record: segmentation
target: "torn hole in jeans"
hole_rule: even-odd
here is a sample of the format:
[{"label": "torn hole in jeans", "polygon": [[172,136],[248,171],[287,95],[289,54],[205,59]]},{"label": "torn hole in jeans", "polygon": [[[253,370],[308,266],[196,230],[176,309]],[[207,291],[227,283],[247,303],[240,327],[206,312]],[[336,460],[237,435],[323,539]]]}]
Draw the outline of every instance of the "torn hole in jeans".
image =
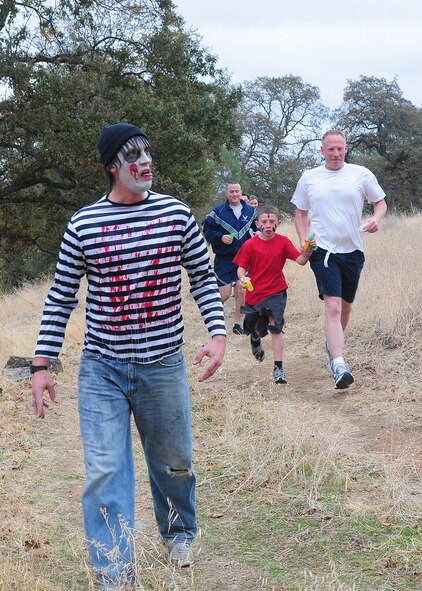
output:
[{"label": "torn hole in jeans", "polygon": [[169,466],[167,466],[167,474],[174,477],[179,476],[187,476],[191,477],[192,475],[192,469],[184,468],[173,468]]}]

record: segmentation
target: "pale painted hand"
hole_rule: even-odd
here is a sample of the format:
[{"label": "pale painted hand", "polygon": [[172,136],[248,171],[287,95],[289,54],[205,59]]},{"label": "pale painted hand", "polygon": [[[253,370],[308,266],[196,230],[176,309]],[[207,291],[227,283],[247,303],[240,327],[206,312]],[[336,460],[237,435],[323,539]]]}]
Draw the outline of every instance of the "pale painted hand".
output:
[{"label": "pale painted hand", "polygon": [[45,417],[44,409],[50,406],[44,400],[44,391],[47,390],[51,401],[56,404],[58,403],[55,393],[54,385],[51,374],[48,370],[35,372],[32,377],[32,386],[33,408],[38,418],[44,419]]},{"label": "pale painted hand", "polygon": [[209,360],[202,374],[197,380],[201,382],[211,377],[222,364],[226,346],[226,336],[215,336],[207,343],[206,343],[196,355],[193,361],[194,365],[200,364],[204,357],[208,357]]}]

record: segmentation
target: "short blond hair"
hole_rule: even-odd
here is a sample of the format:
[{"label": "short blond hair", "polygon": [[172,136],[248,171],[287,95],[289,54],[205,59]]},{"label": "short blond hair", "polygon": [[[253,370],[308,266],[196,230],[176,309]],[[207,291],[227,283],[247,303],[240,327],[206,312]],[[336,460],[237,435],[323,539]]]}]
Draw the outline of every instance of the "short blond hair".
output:
[{"label": "short blond hair", "polygon": [[327,136],[330,135],[340,135],[345,141],[347,143],[346,137],[343,131],[336,129],[331,129],[327,131],[326,131],[322,137],[322,143],[323,143]]}]

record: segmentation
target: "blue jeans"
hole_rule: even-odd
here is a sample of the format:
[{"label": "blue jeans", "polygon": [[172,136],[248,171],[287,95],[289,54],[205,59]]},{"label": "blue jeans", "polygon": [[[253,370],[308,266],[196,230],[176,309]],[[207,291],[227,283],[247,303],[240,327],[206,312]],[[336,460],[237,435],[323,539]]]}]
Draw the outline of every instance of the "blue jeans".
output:
[{"label": "blue jeans", "polygon": [[[141,440],[147,465],[156,519],[160,535],[170,539],[192,540],[196,534],[195,477],[192,467],[192,436],[189,386],[182,352],[180,351],[151,364],[123,363],[86,351],[82,356],[79,374],[79,413],[86,471],[86,480],[82,502],[91,562],[96,570],[116,579],[132,563],[135,493],[135,478],[131,434],[131,416],[132,412]],[[109,557],[110,551],[117,546],[117,559]]]}]

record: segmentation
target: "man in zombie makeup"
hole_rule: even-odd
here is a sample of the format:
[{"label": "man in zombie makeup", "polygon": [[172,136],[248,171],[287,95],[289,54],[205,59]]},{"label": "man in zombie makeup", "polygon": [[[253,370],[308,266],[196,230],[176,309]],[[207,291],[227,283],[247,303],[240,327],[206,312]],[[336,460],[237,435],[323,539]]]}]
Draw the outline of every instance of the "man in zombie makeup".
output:
[{"label": "man in zombie makeup", "polygon": [[141,439],[146,460],[158,529],[168,549],[170,561],[182,567],[193,563],[191,544],[197,529],[195,501],[195,476],[192,466],[192,440],[189,386],[182,351],[184,341],[181,308],[181,268],[186,268],[190,283],[190,291],[198,306],[211,338],[197,353],[193,362],[198,365],[206,355],[209,360],[199,380],[203,381],[213,375],[223,360],[226,341],[223,307],[206,245],[188,206],[171,196],[156,193],[150,190],[153,178],[150,142],[143,130],[127,123],[118,123],[103,128],[98,144],[101,161],[111,181],[111,191],[96,202],[79,210],[70,220],[61,245],[54,282],[47,296],[32,368],[33,406],[38,417],[44,418],[46,390],[52,402],[57,402],[52,379],[48,370],[49,360],[59,357],[69,316],[77,304],[76,296],[82,277],[86,275],[88,283],[85,338],[79,373],[78,404],[86,470],[86,480],[82,504],[91,561],[99,576],[101,590],[120,588],[123,583],[134,584],[133,552],[134,504],[135,480],[130,427],[132,413]]}]

